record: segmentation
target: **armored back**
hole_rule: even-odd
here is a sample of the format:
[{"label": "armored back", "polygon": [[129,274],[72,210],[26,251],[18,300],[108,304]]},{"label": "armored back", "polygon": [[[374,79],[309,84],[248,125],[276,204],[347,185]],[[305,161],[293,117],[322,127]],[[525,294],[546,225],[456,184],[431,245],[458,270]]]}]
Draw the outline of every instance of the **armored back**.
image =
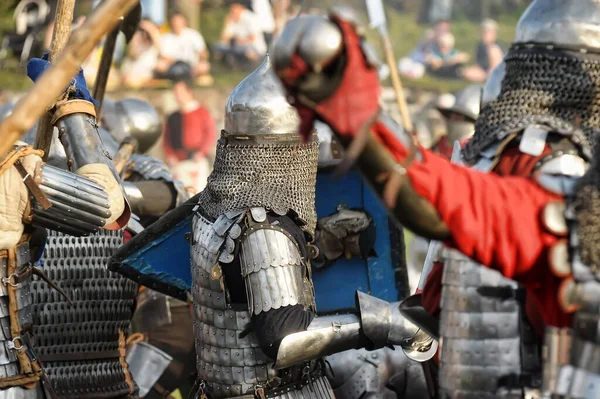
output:
[{"label": "armored back", "polygon": [[125,345],[137,293],[136,283],[108,270],[107,262],[112,253],[123,244],[123,231],[103,231],[89,237],[73,237],[50,231],[44,253],[44,270],[48,277],[64,290],[73,302],[72,306],[46,283],[34,278],[32,290],[35,298],[34,313],[35,337],[37,350],[53,388],[61,398],[112,397],[122,397],[134,392],[136,388],[127,369],[125,358]]},{"label": "armored back", "polygon": [[525,322],[520,299],[516,293],[522,292],[517,283],[504,277],[498,272],[478,264],[454,250],[445,250],[440,330],[443,337],[439,378],[441,398],[490,399],[523,398],[528,386],[522,386],[519,377],[524,374],[528,376],[540,372],[539,357],[535,334],[530,325]]}]

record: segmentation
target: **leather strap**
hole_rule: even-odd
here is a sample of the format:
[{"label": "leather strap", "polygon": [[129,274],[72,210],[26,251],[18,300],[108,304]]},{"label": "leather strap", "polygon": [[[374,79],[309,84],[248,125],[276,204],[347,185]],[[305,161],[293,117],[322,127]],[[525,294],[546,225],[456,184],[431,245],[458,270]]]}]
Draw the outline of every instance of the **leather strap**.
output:
[{"label": "leather strap", "polygon": [[21,176],[25,185],[36,200],[43,208],[45,210],[53,206],[45,194],[34,180],[32,176],[30,175],[22,164],[20,160],[16,160],[14,164],[15,167]]},{"label": "leather strap", "polygon": [[95,118],[96,114],[95,108],[93,104],[87,101],[83,100],[70,100],[60,104],[58,104],[51,120],[52,125],[54,125],[62,118],[72,114],[80,113],[84,113],[89,115]]}]

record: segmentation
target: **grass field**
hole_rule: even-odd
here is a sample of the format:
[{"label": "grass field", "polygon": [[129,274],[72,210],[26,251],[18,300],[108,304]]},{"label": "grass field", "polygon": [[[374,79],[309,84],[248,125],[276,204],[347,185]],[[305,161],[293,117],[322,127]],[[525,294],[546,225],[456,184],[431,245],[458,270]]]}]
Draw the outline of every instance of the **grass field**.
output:
[{"label": "grass field", "polygon": [[[394,48],[396,60],[410,52],[423,35],[427,27],[416,23],[416,18],[414,14],[400,14],[390,9],[387,14],[389,29]],[[473,57],[479,34],[479,25],[463,18],[457,20],[453,22],[452,30],[456,37],[456,47],[468,53]],[[220,8],[203,10],[201,21],[203,34],[208,44],[214,43],[218,40],[226,13],[226,9]],[[16,61],[11,61],[0,73],[0,90],[15,91],[20,91],[29,87],[30,83]],[[428,76],[418,81],[404,81],[405,86],[413,88],[443,92],[450,91],[455,91],[465,86],[466,82],[445,80]],[[514,12],[500,16],[499,21],[500,28],[499,35],[501,43],[506,50],[513,37],[516,23],[521,10],[514,10]],[[214,65],[215,86],[229,88],[235,85],[244,77],[244,73],[233,73],[218,65]],[[12,14],[12,9],[0,0],[0,32],[13,29]],[[370,41],[381,51],[377,32],[369,31]]]}]

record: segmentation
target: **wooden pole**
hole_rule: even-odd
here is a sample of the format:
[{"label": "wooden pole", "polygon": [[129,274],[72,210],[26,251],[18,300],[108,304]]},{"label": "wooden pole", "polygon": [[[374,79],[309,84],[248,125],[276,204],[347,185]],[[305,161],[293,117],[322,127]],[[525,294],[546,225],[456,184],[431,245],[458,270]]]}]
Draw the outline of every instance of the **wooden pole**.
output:
[{"label": "wooden pole", "polygon": [[92,14],[80,28],[73,32],[67,45],[51,67],[46,70],[26,95],[19,100],[14,109],[12,114],[0,123],[0,156],[4,155],[24,133],[33,127],[38,119],[45,113],[47,109],[64,91],[74,76],[78,73],[80,66],[94,49],[104,35],[115,27],[120,21],[120,17],[127,14],[140,0],[105,0]]},{"label": "wooden pole", "polygon": [[102,107],[112,63],[117,40],[119,32],[119,27],[116,27],[110,32],[105,41],[101,58],[93,90],[93,97],[100,103],[96,108],[96,117],[97,121],[101,120]]},{"label": "wooden pole", "polygon": [[[73,16],[75,5],[75,0],[58,0],[57,8],[55,16],[54,27],[49,54],[49,61],[54,62],[59,54],[63,51],[68,41],[73,20]],[[53,129],[51,122],[51,115],[48,113],[42,116],[39,122],[35,140],[34,147],[40,149],[44,150],[44,160],[47,160],[52,139]]]},{"label": "wooden pole", "polygon": [[398,72],[391,42],[388,33],[384,31],[380,31],[381,35],[386,59],[390,69],[390,75],[393,87],[395,92],[398,105],[401,114],[403,127],[407,132],[413,133],[414,129],[414,126],[411,119],[406,98],[404,94],[403,86]]}]

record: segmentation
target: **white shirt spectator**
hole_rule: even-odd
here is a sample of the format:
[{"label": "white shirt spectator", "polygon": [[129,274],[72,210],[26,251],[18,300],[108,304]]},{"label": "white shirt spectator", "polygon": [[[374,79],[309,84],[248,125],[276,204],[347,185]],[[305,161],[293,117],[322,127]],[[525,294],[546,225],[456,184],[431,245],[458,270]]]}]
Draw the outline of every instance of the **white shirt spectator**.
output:
[{"label": "white shirt spectator", "polygon": [[267,46],[264,37],[262,28],[257,16],[252,12],[248,10],[244,10],[237,22],[230,22],[225,29],[225,34],[233,39],[245,39],[252,35],[254,38],[252,45],[260,55],[265,55],[267,51]]},{"label": "white shirt spectator", "polygon": [[199,61],[200,54],[207,49],[206,44],[201,34],[192,28],[185,28],[179,36],[172,33],[165,34],[161,39],[160,46],[160,52],[163,57],[185,62],[194,67]]},{"label": "white shirt spectator", "polygon": [[268,33],[273,33],[275,29],[275,20],[273,14],[272,8],[269,0],[252,0],[252,10],[256,15],[261,24],[261,28],[263,32]]}]

